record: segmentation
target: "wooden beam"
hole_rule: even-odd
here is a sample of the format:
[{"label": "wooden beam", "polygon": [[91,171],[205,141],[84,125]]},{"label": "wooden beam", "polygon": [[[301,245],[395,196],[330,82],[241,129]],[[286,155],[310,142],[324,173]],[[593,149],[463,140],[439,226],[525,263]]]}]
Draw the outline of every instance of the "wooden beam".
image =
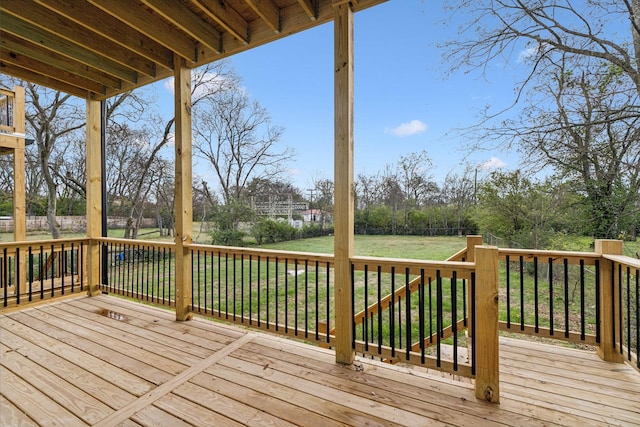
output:
[{"label": "wooden beam", "polygon": [[277,5],[271,0],[245,0],[247,4],[251,7],[275,34],[279,34],[281,32],[280,17],[280,11]]},{"label": "wooden beam", "polygon": [[[89,66],[97,68],[117,78],[133,83],[137,81],[137,73],[133,70],[112,60],[99,55],[56,34],[35,26],[17,16],[8,14],[10,13],[2,9],[3,14],[11,15],[3,19],[3,30],[34,43],[38,44],[54,52],[59,55],[73,59]],[[0,5],[4,5],[3,1]]]},{"label": "wooden beam", "polygon": [[217,31],[207,22],[188,8],[183,4],[174,0],[142,0],[146,5],[169,22],[176,26],[182,31],[188,34],[200,43],[217,53],[221,52],[221,40],[220,33]]},{"label": "wooden beam", "polygon": [[336,362],[351,364],[354,359],[352,322],[353,314],[351,263],[354,245],[354,207],[353,180],[354,174],[353,105],[354,76],[353,25],[353,12],[349,4],[336,7],[335,11],[334,34],[334,63],[335,67],[334,86],[335,117],[334,164],[335,207],[334,226],[335,290]]},{"label": "wooden beam", "polygon": [[97,33],[128,50],[149,60],[167,69],[173,69],[173,55],[171,51],[161,44],[87,2],[81,2],[74,0],[35,0],[40,4],[93,32]]},{"label": "wooden beam", "polygon": [[247,21],[237,12],[225,2],[195,0],[191,0],[192,4],[202,10],[208,17],[216,22],[228,32],[232,36],[241,41],[245,45],[249,43],[249,29]]},{"label": "wooden beam", "polygon": [[476,373],[475,380],[475,395],[477,399],[493,403],[499,403],[500,399],[499,376],[499,351],[498,328],[498,251],[497,247],[475,246],[476,273],[475,292],[475,301],[471,315],[475,317],[475,328],[473,332],[473,346],[475,346]]},{"label": "wooden beam", "polygon": [[[86,175],[86,200],[87,238],[96,239],[101,237],[102,211],[101,145],[101,107],[100,102],[89,98],[86,103]],[[100,294],[100,243],[95,240],[90,240],[87,250],[87,274],[88,294],[92,296]]]},{"label": "wooden beam", "polygon": [[95,82],[109,88],[119,89],[122,85],[120,80],[98,70],[94,68],[68,58],[59,56],[54,52],[38,45],[25,40],[22,40],[15,36],[0,30],[0,46],[10,54],[21,54],[39,61],[48,65],[54,74],[59,69]]},{"label": "wooden beam", "polygon": [[[620,288],[621,284],[616,271],[614,271],[612,261],[601,258],[599,265],[599,295],[600,317],[599,321],[600,337],[600,342],[597,348],[598,355],[604,360],[619,363],[624,363],[624,355],[616,348],[616,344],[620,342],[622,335],[618,319],[621,314],[622,304],[620,300]],[[623,242],[620,240],[596,239],[594,251],[599,254],[618,255],[623,255]]]},{"label": "wooden beam", "polygon": [[31,82],[61,91],[82,98],[87,98],[89,92],[85,91],[67,83],[53,78],[48,77],[33,71],[0,61],[0,72],[22,79],[22,80]]},{"label": "wooden beam", "polygon": [[158,14],[154,13],[145,6],[136,1],[126,0],[88,0],[88,1],[108,14],[129,26],[136,29],[144,34],[192,63],[196,61],[197,57],[197,43],[182,32],[168,24]]},{"label": "wooden beam", "polygon": [[56,13],[34,2],[24,2],[20,0],[2,0],[0,8],[4,11],[12,14],[35,26],[59,36],[96,54],[137,72],[149,76],[155,76],[155,64],[143,57],[121,47],[120,45]]},{"label": "wooden beam", "polygon": [[11,64],[17,67],[29,70],[42,70],[43,75],[64,83],[96,93],[105,93],[105,87],[98,83],[84,78],[68,71],[59,69],[41,61],[19,54],[2,49],[0,52],[0,61],[6,64]]},{"label": "wooden beam", "polygon": [[317,19],[318,11],[317,4],[315,0],[298,0],[298,2],[303,9],[304,11],[309,17],[311,21],[315,21]]},{"label": "wooden beam", "polygon": [[192,302],[192,283],[191,250],[187,245],[192,244],[192,139],[191,116],[191,74],[185,63],[185,59],[175,55],[174,87],[175,117],[175,208],[176,228],[175,232],[176,252],[176,319],[180,321],[190,320],[192,316],[190,309]]}]

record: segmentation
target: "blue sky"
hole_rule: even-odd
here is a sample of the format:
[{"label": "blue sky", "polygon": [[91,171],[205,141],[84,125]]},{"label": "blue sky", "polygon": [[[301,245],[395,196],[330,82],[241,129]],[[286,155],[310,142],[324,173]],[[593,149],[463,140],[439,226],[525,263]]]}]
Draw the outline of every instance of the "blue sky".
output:
[{"label": "blue sky", "polygon": [[[426,150],[434,163],[430,171],[437,182],[442,183],[447,173],[454,171],[463,172],[466,163],[476,166],[490,161],[494,167],[517,168],[517,155],[493,151],[468,152],[469,141],[455,130],[477,123],[479,111],[488,103],[496,110],[511,103],[518,64],[491,63],[488,78],[477,73],[447,75],[448,66],[436,44],[456,36],[459,23],[449,22],[440,2],[412,0],[392,0],[355,14],[355,173],[373,174],[384,169],[386,164],[395,164],[402,155]],[[293,147],[297,155],[291,166],[290,180],[302,190],[309,188],[315,178],[333,178],[333,27],[331,23],[234,56],[230,63],[242,78],[246,90],[270,112],[273,125],[283,126],[285,130],[281,143]],[[194,173],[206,176],[205,167],[195,165]]]}]

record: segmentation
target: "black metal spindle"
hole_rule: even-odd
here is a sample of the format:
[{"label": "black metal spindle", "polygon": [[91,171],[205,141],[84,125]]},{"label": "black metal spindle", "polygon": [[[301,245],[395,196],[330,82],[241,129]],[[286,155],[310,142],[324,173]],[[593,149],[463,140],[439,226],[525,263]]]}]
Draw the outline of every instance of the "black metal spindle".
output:
[{"label": "black metal spindle", "polygon": [[463,324],[466,328],[468,326],[467,313],[467,299],[466,292],[467,288],[466,279],[462,279],[462,294],[463,314],[462,312],[463,318]]},{"label": "black metal spindle", "polygon": [[[191,309],[195,311],[193,305],[197,300],[198,308],[198,313],[202,313],[202,305],[200,301],[200,250],[199,248],[196,252],[196,256],[191,255],[191,284],[192,288],[191,293]],[[194,261],[195,263],[195,273],[194,271]],[[194,274],[195,274],[196,278],[193,278]],[[206,281],[206,275],[204,279]]]},{"label": "black metal spindle", "polygon": [[[171,281],[172,276],[171,267],[172,263],[169,260],[168,265],[168,296],[167,300],[170,301],[171,301],[171,288],[172,290]],[[171,261],[172,253],[171,249],[170,248],[169,251],[169,255]],[[174,294],[175,296],[175,291]]]},{"label": "black metal spindle", "polygon": [[437,364],[436,362],[437,367],[441,367],[441,340],[443,336],[443,301],[441,272],[438,269],[436,272],[436,307],[437,305],[436,329],[437,341],[436,339],[437,352]]},{"label": "black metal spindle", "polygon": [[3,305],[5,308],[8,304],[8,289],[9,285],[8,274],[8,252],[6,246],[3,250],[2,267],[2,273],[3,301]]},{"label": "black metal spindle", "polygon": [[326,342],[330,344],[330,329],[331,331],[330,322],[330,262],[326,262],[325,273],[326,271],[326,290],[325,294],[326,298],[326,327]]},{"label": "black metal spindle", "polygon": [[[350,288],[351,300],[351,313],[348,315],[351,320],[351,325],[352,330],[351,334],[352,338],[352,349],[355,349],[355,342],[356,332],[355,330],[356,328],[354,316],[355,310],[355,267],[353,263],[351,263],[351,284]],[[364,338],[366,341],[366,336]]]},{"label": "black metal spindle", "polygon": [[569,337],[570,326],[569,321],[569,278],[568,263],[568,259],[564,258],[564,306],[565,328],[565,338]]},{"label": "black metal spindle", "polygon": [[[55,258],[53,258],[51,264],[51,296],[52,298],[55,294],[55,279],[56,273],[55,275],[56,267]],[[51,246],[51,255],[52,257],[55,252],[54,251],[54,247],[52,244]]]},{"label": "black metal spindle", "polygon": [[[314,324],[315,330],[315,337],[316,341],[319,341],[319,322],[320,324],[319,317],[319,263],[316,259],[315,264],[315,326]],[[328,330],[327,333],[328,336]]]},{"label": "black metal spindle", "polygon": [[229,268],[228,264],[229,258],[229,253],[225,251],[224,258],[225,277],[224,290],[225,313],[225,319],[229,319],[229,311],[228,307],[229,301]]},{"label": "black metal spindle", "polygon": [[236,306],[237,302],[236,297],[236,275],[237,277],[236,270],[236,254],[234,253],[232,257],[232,278],[233,282],[232,286],[233,298],[233,315],[232,317],[234,322],[236,319]]},{"label": "black metal spindle", "polygon": [[245,319],[245,313],[244,309],[245,301],[244,290],[245,286],[244,265],[244,254],[240,254],[241,274],[241,278],[240,282],[241,286],[240,299],[241,297],[241,314],[240,312],[241,319],[241,323],[243,323],[244,325]]},{"label": "black metal spindle", "polygon": [[65,246],[63,242],[61,245],[59,265],[59,275],[61,279],[61,294],[64,295],[65,293],[65,279],[66,261]]},{"label": "black metal spindle", "polygon": [[74,245],[72,242],[71,247],[71,288],[72,294],[75,290],[75,281],[74,274],[73,261],[75,257],[75,252]]},{"label": "black metal spindle", "polygon": [[[616,346],[616,335],[615,331],[616,319],[615,302],[611,306],[611,331],[613,339],[612,342],[612,346],[615,350]],[[615,264],[612,260],[611,262],[610,290],[610,294],[615,300],[615,275],[616,273]]]},{"label": "black metal spindle", "polygon": [[162,272],[163,270],[162,279],[162,296],[163,304],[166,304],[167,301],[166,296],[166,277],[165,272],[167,269],[167,257],[166,248],[163,248],[162,261]]},{"label": "black metal spindle", "polygon": [[19,247],[16,247],[15,252],[15,265],[16,277],[14,277],[15,286],[16,304],[19,305],[20,303],[21,293],[20,272],[20,253],[21,251]]},{"label": "black metal spindle", "polygon": [[[39,265],[40,287],[40,299],[44,299],[44,279],[45,275],[43,271],[43,264],[44,250],[42,245],[40,245],[39,250],[40,248],[39,261]],[[6,252],[5,254],[5,261],[6,259]],[[6,287],[5,285],[5,289],[6,291]]]},{"label": "black metal spindle", "polygon": [[[425,282],[425,273],[424,269],[421,269],[420,274],[420,283],[418,291],[418,295],[419,303],[418,301],[419,319],[419,338],[420,342],[421,362],[423,365],[425,362],[425,301],[425,294],[424,290]],[[465,315],[466,318],[466,312]]]},{"label": "black metal spindle", "polygon": [[429,341],[431,345],[433,342],[433,309],[432,305],[433,301],[432,282],[432,279],[433,278],[429,277],[428,282],[428,287],[429,315]]},{"label": "black metal spindle", "polygon": [[580,261],[580,325],[580,332],[581,340],[586,340],[585,309],[585,271],[584,266],[585,266],[583,258]]},{"label": "black metal spindle", "polygon": [[288,258],[285,258],[284,265],[284,284],[285,288],[284,295],[284,307],[285,315],[284,319],[285,327],[285,333],[288,333],[288,323],[289,325],[288,318],[288,275]]},{"label": "black metal spindle", "polygon": [[533,260],[534,264],[534,300],[535,310],[534,308],[535,314],[535,332],[538,333],[539,331],[539,301],[538,266],[538,258],[535,256]]},{"label": "black metal spindle", "polygon": [[33,276],[33,264],[34,262],[33,257],[32,248],[30,245],[28,248],[28,290],[28,301],[32,301],[32,296]]},{"label": "black metal spindle", "polygon": [[294,303],[294,335],[297,336],[298,334],[299,317],[298,314],[299,305],[298,290],[299,286],[298,281],[298,260],[294,258],[294,296],[295,294]]},{"label": "black metal spindle", "polygon": [[221,302],[222,294],[222,268],[221,251],[218,251],[217,256],[217,262],[218,266],[217,271],[217,288],[218,302],[217,309],[219,319],[222,315],[222,300]]},{"label": "black metal spindle", "polygon": [[250,253],[249,258],[249,284],[248,282],[249,290],[249,324],[252,325],[253,323],[253,273],[252,275],[253,269],[253,257]]},{"label": "black metal spindle", "polygon": [[[305,260],[304,267],[305,274],[304,289],[304,322],[305,326],[304,333],[304,337],[308,339],[308,306],[309,302],[308,287],[308,260]],[[317,299],[317,296],[313,299]]]},{"label": "black metal spindle", "polygon": [[627,310],[626,319],[627,317],[627,327],[626,331],[627,338],[627,342],[628,360],[631,360],[631,294],[630,296],[631,289],[630,285],[631,281],[630,279],[631,271],[629,266],[627,266],[626,271],[626,288],[627,298],[625,303]]},{"label": "black metal spindle", "polygon": [[457,317],[457,276],[456,271],[453,271],[451,279],[451,310],[452,322],[453,344],[453,368],[456,372],[458,368],[457,358],[458,360],[458,350]]},{"label": "black metal spindle", "polygon": [[269,300],[270,296],[269,287],[269,268],[270,266],[269,257],[266,257],[266,327],[268,330],[270,326],[269,323]]},{"label": "black metal spindle", "polygon": [[509,255],[506,255],[505,266],[506,264],[506,316],[507,328],[511,328],[511,302],[510,287],[511,289],[510,282],[510,259]]},{"label": "black metal spindle", "polygon": [[635,326],[636,334],[636,353],[637,367],[640,368],[640,269],[635,269],[635,304],[636,302],[635,311],[636,315],[635,318],[636,322]]},{"label": "black metal spindle", "polygon": [[369,351],[368,330],[368,324],[367,320],[368,306],[368,264],[365,264],[364,269],[364,293],[363,304],[364,316],[362,324],[363,324],[363,338],[365,342],[365,351]]},{"label": "black metal spindle", "polygon": [[548,274],[549,296],[549,332],[552,337],[554,334],[554,294],[553,271],[553,259],[549,257],[548,262]]},{"label": "black metal spindle", "polygon": [[392,357],[395,357],[395,309],[394,311],[395,303],[395,268],[393,265],[391,268],[391,299],[389,303],[389,311],[390,331],[390,335],[391,353]]},{"label": "black metal spindle", "polygon": [[471,337],[472,342],[471,349],[471,372],[475,377],[476,371],[476,339],[475,341],[476,333],[476,297],[475,299],[476,289],[475,272],[472,272],[471,275],[470,303],[471,321],[471,328],[472,332]]},{"label": "black metal spindle", "polygon": [[382,296],[382,276],[381,267],[382,266],[378,265],[377,270],[377,295],[378,317],[378,324],[377,328],[378,338],[378,354],[382,354],[383,333],[382,335],[383,330],[382,323],[383,323],[382,308],[382,304],[381,300]]},{"label": "black metal spindle", "polygon": [[600,269],[600,261],[596,259],[595,264],[595,312],[596,320],[595,324],[596,332],[596,343],[600,343],[601,338],[600,323],[600,277],[599,273]]},{"label": "black metal spindle", "polygon": [[520,330],[524,332],[525,326],[525,319],[524,296],[525,292],[524,287],[524,258],[521,254],[519,257],[519,272],[520,294]]},{"label": "black metal spindle", "polygon": [[[52,268],[51,279],[51,297],[54,297],[55,293],[55,259],[52,259],[51,268]],[[53,256],[54,252],[54,246],[52,243],[51,248],[51,256]]]},{"label": "black metal spindle", "polygon": [[274,296],[275,304],[274,314],[275,318],[275,330],[278,331],[279,325],[279,312],[278,295],[279,289],[278,291],[279,279],[278,271],[279,269],[279,262],[278,257],[275,257],[275,262],[274,266],[275,272],[275,283],[274,281],[275,292]]},{"label": "black metal spindle", "polygon": [[[261,303],[260,305],[261,299],[260,297],[261,293],[261,256],[258,256],[257,263],[257,323],[259,328],[261,325]],[[268,273],[267,275],[267,282],[268,280]]]},{"label": "black metal spindle", "polygon": [[406,267],[405,272],[405,300],[406,306],[405,311],[406,321],[405,319],[406,327],[406,360],[410,360],[410,353],[412,345],[411,316],[410,293],[410,269]]}]

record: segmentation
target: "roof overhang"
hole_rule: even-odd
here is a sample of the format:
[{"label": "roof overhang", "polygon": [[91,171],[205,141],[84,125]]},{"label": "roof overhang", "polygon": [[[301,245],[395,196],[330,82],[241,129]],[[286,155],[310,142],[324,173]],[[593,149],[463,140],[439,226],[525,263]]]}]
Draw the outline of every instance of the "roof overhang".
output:
[{"label": "roof overhang", "polygon": [[[0,70],[5,74],[81,97],[99,100],[172,76],[175,58],[183,58],[189,68],[194,68],[253,48],[334,20],[334,5],[345,3],[349,0],[48,0],[1,0],[0,5]],[[351,0],[353,11],[358,11],[382,3],[387,0]]]}]

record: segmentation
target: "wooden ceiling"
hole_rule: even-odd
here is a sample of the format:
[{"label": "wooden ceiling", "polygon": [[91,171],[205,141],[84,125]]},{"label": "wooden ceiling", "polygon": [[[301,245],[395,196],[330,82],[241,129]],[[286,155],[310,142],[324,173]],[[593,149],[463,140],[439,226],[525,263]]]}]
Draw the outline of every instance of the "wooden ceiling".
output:
[{"label": "wooden ceiling", "polygon": [[[51,0],[0,0],[0,71],[5,74],[46,86],[84,98],[93,97],[100,100],[173,75],[174,57],[185,58],[188,67],[196,67],[293,34],[332,20],[334,4],[344,3],[349,0]],[[351,0],[355,12],[387,0]]]}]

